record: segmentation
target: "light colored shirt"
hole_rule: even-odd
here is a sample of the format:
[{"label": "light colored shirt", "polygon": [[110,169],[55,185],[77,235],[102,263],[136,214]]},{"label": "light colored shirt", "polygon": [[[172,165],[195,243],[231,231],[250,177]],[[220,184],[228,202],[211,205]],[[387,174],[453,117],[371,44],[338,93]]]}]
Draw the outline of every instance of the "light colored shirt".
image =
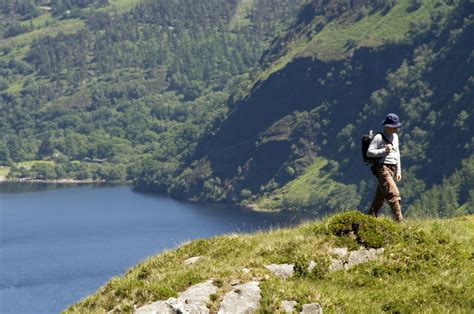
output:
[{"label": "light colored shirt", "polygon": [[390,153],[386,153],[385,148],[388,143],[384,140],[381,134],[376,134],[371,142],[367,151],[367,157],[379,157],[378,163],[396,165],[397,169],[397,174],[401,176],[401,167],[399,143],[398,135],[395,133],[390,136],[384,132],[384,134],[388,139],[392,141],[393,149]]}]

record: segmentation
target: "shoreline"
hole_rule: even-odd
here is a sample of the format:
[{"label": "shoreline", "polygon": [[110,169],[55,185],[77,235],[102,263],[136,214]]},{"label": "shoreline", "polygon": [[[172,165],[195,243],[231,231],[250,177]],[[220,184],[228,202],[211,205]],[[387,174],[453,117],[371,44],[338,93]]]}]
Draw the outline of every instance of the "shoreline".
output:
[{"label": "shoreline", "polygon": [[259,208],[256,203],[252,203],[246,204],[245,205],[240,203],[239,205],[255,212],[274,213],[278,213],[284,211],[281,209],[271,209]]},{"label": "shoreline", "polygon": [[[89,179],[85,180],[69,179],[57,179],[53,180],[35,179],[17,179],[13,178],[13,179],[0,176],[0,183],[34,183],[55,184],[83,184],[104,183],[111,183],[104,180],[97,180]],[[128,182],[124,182],[122,183],[126,183]]]}]

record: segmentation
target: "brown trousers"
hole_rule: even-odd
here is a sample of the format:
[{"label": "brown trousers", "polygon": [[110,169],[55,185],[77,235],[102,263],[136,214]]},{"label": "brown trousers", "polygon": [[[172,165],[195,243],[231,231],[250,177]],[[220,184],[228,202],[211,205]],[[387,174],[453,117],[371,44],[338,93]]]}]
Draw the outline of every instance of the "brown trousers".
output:
[{"label": "brown trousers", "polygon": [[398,188],[394,179],[396,169],[396,165],[375,164],[374,174],[377,179],[378,183],[376,192],[370,208],[368,213],[369,215],[378,216],[378,212],[382,207],[386,199],[388,202],[397,221],[403,221],[403,216],[401,210],[401,199],[400,194]]}]

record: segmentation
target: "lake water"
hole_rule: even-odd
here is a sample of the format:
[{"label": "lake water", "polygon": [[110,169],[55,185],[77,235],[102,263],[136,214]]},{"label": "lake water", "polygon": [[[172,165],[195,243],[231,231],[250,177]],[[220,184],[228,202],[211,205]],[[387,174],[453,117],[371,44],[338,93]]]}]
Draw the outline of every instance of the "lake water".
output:
[{"label": "lake water", "polygon": [[0,313],[57,313],[97,290],[113,276],[120,275],[137,263],[168,248],[173,248],[187,240],[233,232],[249,232],[274,226],[293,225],[305,218],[286,213],[259,213],[235,206],[212,204],[199,204],[180,202],[166,197],[139,193],[126,186],[58,186],[39,184],[0,183]]}]

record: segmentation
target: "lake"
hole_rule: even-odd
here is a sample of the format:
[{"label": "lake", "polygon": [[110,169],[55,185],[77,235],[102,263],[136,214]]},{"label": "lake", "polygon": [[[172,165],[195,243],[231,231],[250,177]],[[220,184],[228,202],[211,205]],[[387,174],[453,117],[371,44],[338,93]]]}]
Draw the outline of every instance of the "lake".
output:
[{"label": "lake", "polygon": [[134,192],[130,187],[101,185],[65,186],[37,184],[0,183],[0,313],[58,313],[95,291],[113,276],[121,275],[128,269],[141,261],[166,249],[174,248],[188,240],[233,232],[250,232],[277,226],[294,225],[309,216],[286,213],[270,213],[256,212],[237,206],[218,204],[199,204],[176,201],[167,197]]}]

